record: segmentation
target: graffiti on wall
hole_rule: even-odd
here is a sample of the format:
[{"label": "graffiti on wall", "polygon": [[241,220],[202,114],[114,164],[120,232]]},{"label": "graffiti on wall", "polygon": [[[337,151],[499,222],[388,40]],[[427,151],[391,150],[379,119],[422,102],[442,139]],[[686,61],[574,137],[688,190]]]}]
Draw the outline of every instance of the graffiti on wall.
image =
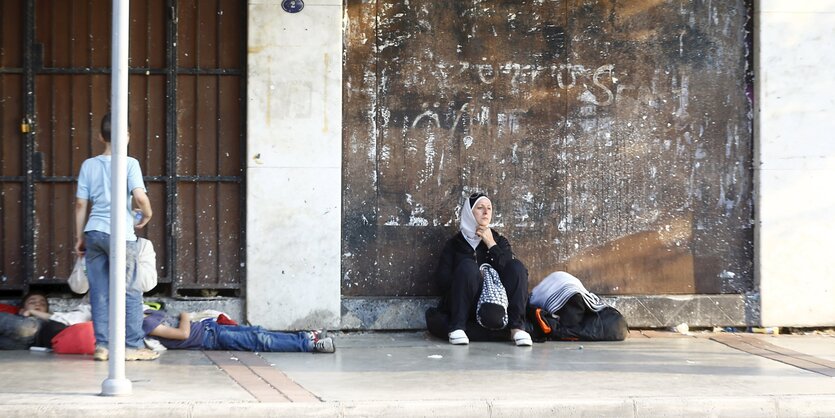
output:
[{"label": "graffiti on wall", "polygon": [[472,3],[382,2],[376,7],[353,1],[346,6],[345,51],[345,114],[343,294],[348,295],[431,295],[434,291],[431,275],[439,245],[456,231],[461,197],[476,189],[488,193],[495,203],[494,228],[510,238],[515,252],[529,267],[532,284],[549,272],[563,268],[583,278],[593,291],[606,294],[639,293],[714,293],[746,291],[751,285],[751,127],[744,87],[743,36],[746,19],[736,2],[675,6],[660,2],[632,3],[565,1],[512,4],[488,0]]}]

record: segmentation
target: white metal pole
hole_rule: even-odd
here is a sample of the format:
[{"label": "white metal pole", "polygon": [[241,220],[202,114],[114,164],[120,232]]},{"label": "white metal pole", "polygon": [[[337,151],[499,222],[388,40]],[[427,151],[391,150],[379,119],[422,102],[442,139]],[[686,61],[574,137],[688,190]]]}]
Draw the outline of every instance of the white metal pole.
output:
[{"label": "white metal pole", "polygon": [[128,395],[132,394],[132,384],[125,376],[125,316],[126,250],[125,233],[127,194],[127,176],[126,161],[127,153],[128,99],[129,0],[113,0],[112,35],[111,111],[111,221],[109,287],[109,376],[102,384],[102,396]]}]

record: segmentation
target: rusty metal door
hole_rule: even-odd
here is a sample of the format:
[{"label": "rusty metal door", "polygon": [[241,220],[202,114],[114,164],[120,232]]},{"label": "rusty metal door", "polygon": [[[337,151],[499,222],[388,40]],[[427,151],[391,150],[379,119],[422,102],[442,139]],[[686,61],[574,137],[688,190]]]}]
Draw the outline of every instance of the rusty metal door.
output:
[{"label": "rusty metal door", "polygon": [[746,96],[746,28],[749,22],[747,2],[612,1],[600,0],[407,2],[350,0],[346,3],[344,101],[343,294],[350,297],[436,295],[431,276],[444,241],[457,231],[456,207],[470,190],[482,190],[493,198],[495,229],[508,236],[518,257],[529,267],[532,287],[549,272],[566,269],[581,278],[590,290],[601,294],[740,293],[753,289],[751,104]]},{"label": "rusty metal door", "polygon": [[[140,162],[156,216],[142,234],[155,243],[161,285],[157,290],[175,295],[206,289],[234,295],[242,288],[244,250],[244,188],[242,167],[245,111],[244,86],[246,4],[232,0],[202,1],[155,0],[131,3],[130,20],[129,128],[131,133],[128,154]],[[2,234],[0,290],[19,291],[32,286],[61,287],[72,268],[73,215],[77,175],[82,161],[103,151],[103,146],[95,140],[101,116],[108,110],[110,87],[111,2],[106,0],[66,1],[49,0],[31,1],[0,0],[3,27],[0,39],[0,94],[2,98],[2,143],[0,225]]]}]

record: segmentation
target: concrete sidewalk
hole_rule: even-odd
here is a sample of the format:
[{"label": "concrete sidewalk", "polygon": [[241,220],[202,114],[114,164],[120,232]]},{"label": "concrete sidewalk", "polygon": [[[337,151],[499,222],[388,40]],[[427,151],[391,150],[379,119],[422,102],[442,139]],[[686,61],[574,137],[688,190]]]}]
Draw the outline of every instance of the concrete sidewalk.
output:
[{"label": "concrete sidewalk", "polygon": [[115,398],[98,396],[102,382],[107,376],[107,363],[93,362],[90,357],[21,351],[0,351],[0,413],[3,417],[62,416],[140,416],[163,417],[202,416],[454,416],[459,417],[568,416],[654,417],[659,416],[835,416],[835,335],[769,336],[746,334],[700,334],[693,336],[656,332],[632,333],[627,341],[610,343],[550,342],[519,349],[509,343],[473,343],[468,346],[453,346],[422,333],[362,333],[337,335],[337,354],[322,354],[167,351],[158,361],[127,363],[127,375],[133,382],[133,396]]}]

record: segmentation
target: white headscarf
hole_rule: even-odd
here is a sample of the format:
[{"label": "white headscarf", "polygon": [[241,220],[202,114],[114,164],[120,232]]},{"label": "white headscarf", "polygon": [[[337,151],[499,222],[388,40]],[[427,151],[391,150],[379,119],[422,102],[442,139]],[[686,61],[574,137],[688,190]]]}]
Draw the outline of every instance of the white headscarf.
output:
[{"label": "white headscarf", "polygon": [[487,197],[482,195],[470,206],[470,199],[466,197],[462,207],[460,218],[460,230],[463,236],[474,250],[478,246],[481,241],[481,237],[476,234],[477,223],[472,211],[473,206],[475,206],[483,199],[490,201]]}]

